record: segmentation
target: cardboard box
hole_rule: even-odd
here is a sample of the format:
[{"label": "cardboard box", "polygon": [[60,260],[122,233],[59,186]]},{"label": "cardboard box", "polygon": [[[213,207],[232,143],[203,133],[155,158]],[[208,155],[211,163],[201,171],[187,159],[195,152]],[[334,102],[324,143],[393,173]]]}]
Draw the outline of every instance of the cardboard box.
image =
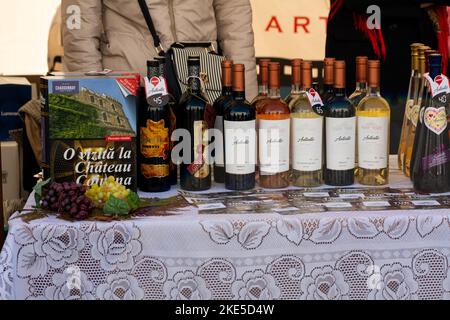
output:
[{"label": "cardboard box", "polygon": [[108,176],[113,176],[124,185],[135,191],[137,187],[136,140],[137,136],[137,123],[136,91],[138,86],[136,74],[129,75],[95,76],[78,76],[74,74],[45,77],[41,78],[42,128],[43,145],[42,160],[44,164],[44,176],[58,182],[74,181],[88,185],[95,183],[102,184]]},{"label": "cardboard box", "polygon": [[18,113],[19,108],[32,99],[32,87],[26,78],[8,77],[0,77],[0,140],[10,140],[9,130],[13,130],[23,128],[23,122]]}]

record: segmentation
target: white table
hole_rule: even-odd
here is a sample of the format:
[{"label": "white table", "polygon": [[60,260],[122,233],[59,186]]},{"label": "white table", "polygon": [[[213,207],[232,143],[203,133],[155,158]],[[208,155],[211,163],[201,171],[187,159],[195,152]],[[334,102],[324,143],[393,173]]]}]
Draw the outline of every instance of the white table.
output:
[{"label": "white table", "polygon": [[[69,222],[50,217],[32,221],[28,225],[20,219],[10,220],[10,230],[0,257],[0,299],[281,299],[450,299],[450,272],[448,262],[450,254],[450,210],[379,211],[367,212],[317,213],[288,216],[274,214],[224,215],[199,215],[194,210],[184,216],[148,217],[120,222]],[[391,174],[391,187],[410,187],[410,182],[394,169]],[[175,195],[177,191],[171,191],[163,196]]]}]

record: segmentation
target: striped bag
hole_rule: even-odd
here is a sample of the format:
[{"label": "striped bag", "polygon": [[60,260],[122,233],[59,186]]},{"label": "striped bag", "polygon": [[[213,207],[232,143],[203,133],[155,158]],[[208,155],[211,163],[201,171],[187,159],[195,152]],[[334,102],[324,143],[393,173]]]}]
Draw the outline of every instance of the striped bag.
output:
[{"label": "striped bag", "polygon": [[166,56],[166,76],[170,92],[178,102],[187,87],[187,80],[188,76],[187,61],[189,56],[200,56],[201,76],[203,84],[204,92],[206,96],[211,104],[221,95],[221,69],[221,63],[225,58],[215,52],[214,45],[210,42],[175,42],[166,52],[163,48],[159,37],[154,26],[149,10],[145,0],[138,0],[142,12],[150,32],[153,38],[154,46],[159,56]]}]

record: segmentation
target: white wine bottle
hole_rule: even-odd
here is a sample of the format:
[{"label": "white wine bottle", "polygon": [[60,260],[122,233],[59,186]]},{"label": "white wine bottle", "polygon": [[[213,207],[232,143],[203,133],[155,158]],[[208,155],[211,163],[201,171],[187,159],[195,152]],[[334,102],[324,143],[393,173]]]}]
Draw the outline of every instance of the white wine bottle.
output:
[{"label": "white wine bottle", "polygon": [[367,96],[361,100],[356,110],[357,120],[358,154],[358,161],[357,180],[360,184],[367,185],[384,185],[388,183],[389,175],[389,136],[390,114],[390,107],[388,103],[380,94],[380,62],[377,60],[369,60],[368,65],[368,82],[369,86]]}]

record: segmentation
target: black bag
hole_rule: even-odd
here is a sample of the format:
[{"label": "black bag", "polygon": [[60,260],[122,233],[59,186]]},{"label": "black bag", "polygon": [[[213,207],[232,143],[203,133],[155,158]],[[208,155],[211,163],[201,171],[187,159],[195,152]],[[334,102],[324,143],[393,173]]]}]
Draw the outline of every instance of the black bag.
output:
[{"label": "black bag", "polygon": [[222,86],[221,83],[221,62],[226,58],[216,53],[213,43],[207,42],[203,42],[183,43],[179,42],[172,44],[170,48],[165,52],[155,28],[147,5],[145,0],[138,0],[142,12],[153,39],[154,46],[159,56],[166,56],[166,78],[170,92],[178,102],[187,88],[187,82],[188,74],[187,61],[189,56],[200,56],[201,77],[203,81],[205,94],[211,104],[221,95]]}]

